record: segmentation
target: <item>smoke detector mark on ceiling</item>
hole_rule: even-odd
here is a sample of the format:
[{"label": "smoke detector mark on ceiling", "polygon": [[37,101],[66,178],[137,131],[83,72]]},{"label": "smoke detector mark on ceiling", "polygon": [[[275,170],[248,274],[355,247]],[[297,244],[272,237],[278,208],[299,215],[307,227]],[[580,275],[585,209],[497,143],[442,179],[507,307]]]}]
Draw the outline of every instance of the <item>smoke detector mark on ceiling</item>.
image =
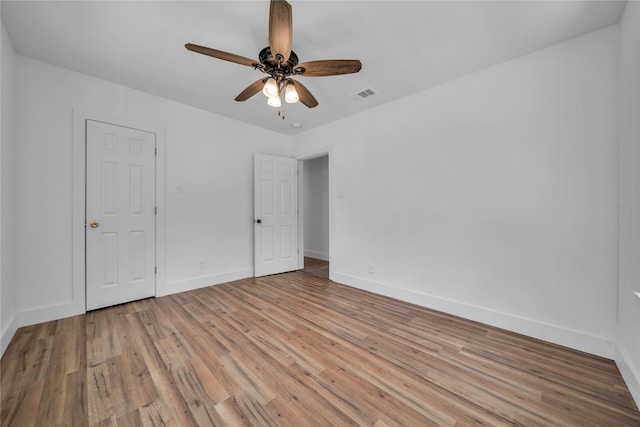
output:
[{"label": "smoke detector mark on ceiling", "polygon": [[357,100],[362,99],[364,99],[374,95],[378,92],[377,91],[371,87],[362,90],[352,95],[353,98]]}]

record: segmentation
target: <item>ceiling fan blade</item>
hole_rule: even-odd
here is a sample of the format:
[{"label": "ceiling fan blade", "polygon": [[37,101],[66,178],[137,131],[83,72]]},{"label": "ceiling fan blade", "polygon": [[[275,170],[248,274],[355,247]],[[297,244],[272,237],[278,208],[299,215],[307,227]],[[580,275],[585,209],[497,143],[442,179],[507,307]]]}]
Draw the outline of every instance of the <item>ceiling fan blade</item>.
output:
[{"label": "ceiling fan blade", "polygon": [[294,68],[294,74],[302,75],[306,77],[328,76],[355,73],[359,72],[362,67],[360,60],[319,60],[317,61],[311,61],[300,64]]},{"label": "ceiling fan blade", "polygon": [[270,6],[269,25],[269,39],[270,49],[273,56],[277,61],[279,55],[283,57],[280,62],[284,63],[288,60],[290,55],[292,42],[292,9],[290,4],[284,0],[271,0]]},{"label": "ceiling fan blade", "polygon": [[215,49],[194,44],[190,43],[185,44],[185,48],[191,51],[216,58],[239,64],[244,65],[251,67],[259,67],[262,65],[257,61],[249,58],[226,52]]},{"label": "ceiling fan blade", "polygon": [[309,108],[313,108],[317,106],[318,102],[308,89],[302,84],[298,81],[291,79],[298,94],[299,100],[300,102]]},{"label": "ceiling fan blade", "polygon": [[262,90],[266,81],[267,81],[268,77],[264,78],[256,81],[243,90],[235,99],[235,101],[244,101],[248,99],[254,95]]}]

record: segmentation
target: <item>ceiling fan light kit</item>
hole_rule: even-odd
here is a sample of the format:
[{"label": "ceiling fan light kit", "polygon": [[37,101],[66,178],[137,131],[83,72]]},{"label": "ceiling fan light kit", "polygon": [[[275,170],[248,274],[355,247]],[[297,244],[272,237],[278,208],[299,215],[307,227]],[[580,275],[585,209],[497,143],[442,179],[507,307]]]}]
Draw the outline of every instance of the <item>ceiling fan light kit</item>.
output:
[{"label": "ceiling fan light kit", "polygon": [[280,96],[271,96],[273,97],[268,97],[267,104],[272,107],[279,107],[282,105],[281,102]]},{"label": "ceiling fan light kit", "polygon": [[299,64],[298,56],[291,50],[292,38],[292,7],[286,0],[271,0],[269,18],[269,45],[260,51],[258,61],[230,53],[190,43],[184,45],[188,50],[242,65],[249,66],[269,76],[256,81],[243,90],[234,100],[239,101],[244,101],[261,91],[268,98],[267,102],[269,106],[278,107],[282,105],[281,96],[284,92],[285,103],[295,103],[299,101],[308,108],[313,108],[317,106],[318,102],[308,89],[298,81],[290,77],[293,76],[316,77],[355,73],[359,72],[362,66],[360,60],[326,60],[312,61]]},{"label": "ceiling fan light kit", "polygon": [[285,92],[285,101],[288,103],[295,103],[299,101],[299,96],[295,87],[294,81],[290,80],[289,80],[286,85]]},{"label": "ceiling fan light kit", "polygon": [[262,90],[264,95],[269,98],[270,97],[278,96],[279,94],[279,89],[278,85],[276,81],[273,77],[269,77],[271,78],[268,78]]}]

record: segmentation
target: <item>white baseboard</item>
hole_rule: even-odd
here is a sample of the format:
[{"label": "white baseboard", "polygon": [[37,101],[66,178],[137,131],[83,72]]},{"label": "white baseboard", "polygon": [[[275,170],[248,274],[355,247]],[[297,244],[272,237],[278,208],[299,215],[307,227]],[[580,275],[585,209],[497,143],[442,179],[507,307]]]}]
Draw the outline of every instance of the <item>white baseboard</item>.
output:
[{"label": "white baseboard", "polygon": [[252,277],[253,277],[253,269],[247,268],[218,274],[214,275],[198,277],[190,279],[177,281],[168,283],[164,286],[157,289],[156,296],[159,297],[192,290],[204,287]]},{"label": "white baseboard", "polygon": [[86,313],[84,301],[81,303],[66,302],[53,305],[35,308],[28,310],[19,312],[17,318],[17,323],[19,327],[31,325],[60,319]]},{"label": "white baseboard", "polygon": [[9,321],[7,325],[3,325],[2,335],[0,339],[0,357],[3,355],[9,345],[17,330],[17,317],[13,316],[11,320]]},{"label": "white baseboard", "polygon": [[634,365],[627,351],[618,344],[616,347],[615,361],[630,392],[635,401],[636,405],[640,408],[640,367]]},{"label": "white baseboard", "polygon": [[[82,303],[76,302],[68,302],[26,310],[18,313],[15,322],[18,327],[26,326],[44,322],[55,320],[86,313],[84,301]],[[195,289],[202,287],[245,278],[253,276],[253,269],[243,269],[210,276],[201,277],[169,283],[163,286],[159,284],[156,293],[157,297]],[[2,338],[2,345],[4,345],[4,332]]]},{"label": "white baseboard", "polygon": [[318,252],[309,250],[305,250],[304,252],[304,256],[325,261],[329,261],[329,254],[324,252]]},{"label": "white baseboard", "polygon": [[614,358],[615,351],[613,341],[604,337],[596,336],[531,319],[521,317],[514,315],[439,297],[409,289],[399,288],[349,275],[340,273],[334,271],[331,280],[364,290],[379,294],[464,318],[550,342],[610,359]]}]

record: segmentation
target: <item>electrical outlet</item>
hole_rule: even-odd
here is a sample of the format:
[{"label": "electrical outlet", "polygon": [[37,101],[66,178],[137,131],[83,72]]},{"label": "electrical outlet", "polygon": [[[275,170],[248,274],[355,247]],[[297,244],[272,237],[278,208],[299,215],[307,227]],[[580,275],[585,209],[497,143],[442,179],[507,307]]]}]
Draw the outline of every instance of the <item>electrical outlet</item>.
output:
[{"label": "electrical outlet", "polygon": [[369,272],[370,274],[374,274],[375,272],[375,265],[373,264],[369,264]]},{"label": "electrical outlet", "polygon": [[200,259],[200,269],[206,269],[206,261],[204,259]]}]

